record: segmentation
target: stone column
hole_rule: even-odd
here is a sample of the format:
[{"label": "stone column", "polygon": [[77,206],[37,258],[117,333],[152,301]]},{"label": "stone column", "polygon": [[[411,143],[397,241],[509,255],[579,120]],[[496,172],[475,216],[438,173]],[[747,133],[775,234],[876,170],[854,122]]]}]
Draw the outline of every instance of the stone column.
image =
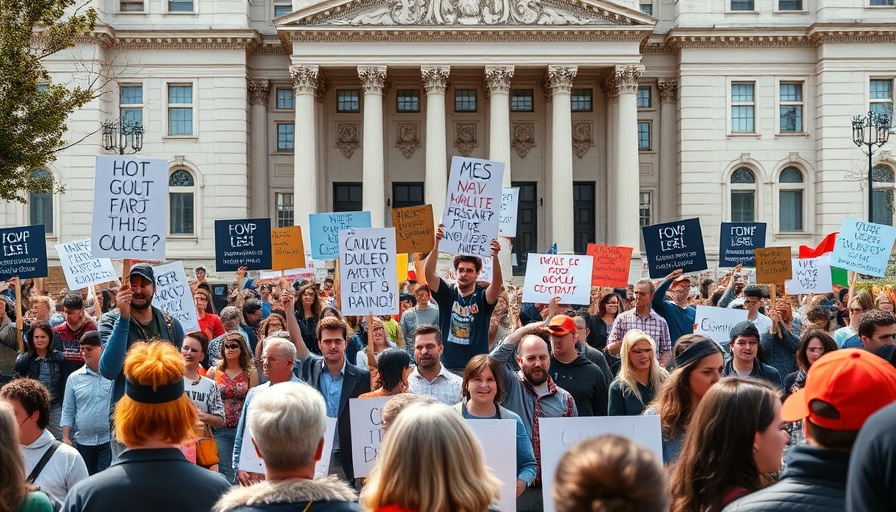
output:
[{"label": "stone column", "polygon": [[550,90],[552,100],[551,149],[551,190],[552,228],[551,232],[553,241],[557,243],[558,252],[572,252],[574,248],[573,169],[572,155],[571,94],[572,83],[577,73],[577,66],[561,66],[549,65],[547,73],[547,86]]},{"label": "stone column", "polygon": [[435,66],[423,65],[421,69],[422,82],[426,93],[426,153],[424,191],[425,201],[432,206],[435,223],[439,224],[444,208],[448,175],[447,161],[446,118],[445,94],[450,70],[450,66]]},{"label": "stone column", "polygon": [[612,244],[616,242],[615,223],[615,217],[622,213],[614,195],[616,184],[616,178],[613,169],[615,162],[615,150],[617,134],[616,129],[618,121],[618,91],[615,80],[611,80],[609,75],[603,77],[599,84],[607,100],[607,113],[605,131],[607,138],[606,165],[607,169],[606,190],[606,225],[607,241]]},{"label": "stone column", "polygon": [[[295,124],[294,177],[294,225],[307,225],[308,214],[319,212],[318,192],[319,188],[316,150],[315,97],[319,82],[319,66],[291,66],[290,70],[295,92]],[[310,247],[308,230],[304,229],[303,234],[305,246]]]},{"label": "stone column", "polygon": [[362,209],[371,212],[371,227],[384,227],[386,206],[384,156],[383,91],[387,68],[383,66],[358,66],[357,70],[364,92],[362,144],[362,178],[363,182],[362,193]]},{"label": "stone column", "polygon": [[[489,106],[490,111],[489,124],[489,160],[505,162],[503,181],[503,187],[510,187],[512,182],[511,171],[511,154],[509,98],[510,82],[514,73],[514,66],[485,66],[485,75],[488,95],[490,99]],[[498,237],[502,248],[499,257],[503,275],[508,277],[512,275],[512,261],[511,256],[512,246],[510,238]]]},{"label": "stone column", "polygon": [[614,175],[615,185],[611,192],[615,197],[616,210],[612,221],[614,225],[615,244],[633,247],[632,259],[640,259],[640,232],[638,220],[638,211],[640,186],[639,181],[639,157],[637,141],[637,106],[636,99],[638,80],[644,69],[642,65],[615,66],[610,77],[615,83],[618,93],[618,110],[617,115],[614,162],[610,166],[610,172]]},{"label": "stone column", "polygon": [[659,141],[660,149],[659,188],[660,222],[671,222],[679,219],[678,208],[679,188],[677,166],[676,119],[677,81],[673,79],[666,80],[660,79],[657,83],[661,98],[660,125],[660,134]]},{"label": "stone column", "polygon": [[268,145],[267,107],[269,96],[270,82],[266,80],[248,80],[248,98],[250,105],[250,152],[251,158],[250,165],[249,180],[251,195],[251,213],[254,218],[266,218],[270,216],[269,201],[269,180],[268,157],[270,149]]}]

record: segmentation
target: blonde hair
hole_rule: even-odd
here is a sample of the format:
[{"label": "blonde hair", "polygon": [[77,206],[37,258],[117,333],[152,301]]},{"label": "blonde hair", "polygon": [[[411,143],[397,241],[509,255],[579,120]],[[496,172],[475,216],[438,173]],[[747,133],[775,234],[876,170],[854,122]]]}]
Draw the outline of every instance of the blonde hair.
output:
[{"label": "blonde hair", "polygon": [[[451,408],[441,403],[413,403],[399,414],[385,439],[376,464],[361,494],[361,503],[366,511],[389,505],[397,505],[403,508],[432,512],[484,512],[499,496],[500,481],[486,468],[481,446],[476,438],[464,424],[465,420]],[[414,474],[416,478],[396,478],[396,476]]]},{"label": "blonde hair", "polygon": [[640,330],[632,329],[627,332],[623,338],[621,348],[621,364],[619,376],[618,378],[628,386],[625,392],[629,392],[635,396],[639,401],[643,401],[638,385],[638,379],[630,360],[630,352],[638,342],[644,341],[648,343],[654,355],[651,359],[651,366],[649,370],[649,379],[648,386],[655,391],[658,391],[663,383],[669,375],[667,371],[660,366],[656,356],[656,345],[652,337]]},{"label": "blonde hair", "polygon": [[0,400],[0,461],[3,461],[0,465],[0,512],[12,512],[17,511],[28,493],[33,489],[26,482],[25,466],[19,443],[18,428],[12,407],[6,400]]}]

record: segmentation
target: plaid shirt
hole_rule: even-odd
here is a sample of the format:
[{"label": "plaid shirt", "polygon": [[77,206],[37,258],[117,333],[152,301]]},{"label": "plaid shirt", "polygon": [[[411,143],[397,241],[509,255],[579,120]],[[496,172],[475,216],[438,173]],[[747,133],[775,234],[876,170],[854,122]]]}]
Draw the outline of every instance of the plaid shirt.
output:
[{"label": "plaid shirt", "polygon": [[518,370],[516,374],[523,388],[534,406],[532,417],[532,426],[531,439],[538,469],[537,475],[533,485],[540,484],[541,480],[541,460],[539,419],[543,417],[555,417],[556,411],[550,413],[545,411],[543,402],[551,401],[554,408],[559,404],[561,411],[558,417],[576,417],[577,413],[573,397],[566,391],[557,387],[551,377],[547,377],[548,394],[540,396],[531,384],[524,377],[522,370]]},{"label": "plaid shirt", "polygon": [[629,330],[636,329],[641,330],[653,338],[656,343],[658,351],[657,356],[659,360],[663,359],[666,354],[671,355],[671,342],[669,330],[667,322],[652,309],[646,317],[641,317],[636,313],[636,309],[632,309],[619,314],[616,318],[608,338],[608,343],[621,342],[622,339]]}]

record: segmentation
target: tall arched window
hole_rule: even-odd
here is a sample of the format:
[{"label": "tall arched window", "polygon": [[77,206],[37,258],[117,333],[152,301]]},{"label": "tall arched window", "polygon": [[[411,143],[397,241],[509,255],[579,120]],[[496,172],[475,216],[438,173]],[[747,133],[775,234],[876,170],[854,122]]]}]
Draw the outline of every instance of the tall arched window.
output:
[{"label": "tall arched window", "polygon": [[784,232],[798,232],[804,230],[804,194],[805,186],[803,174],[798,168],[790,166],[782,170],[779,179],[779,231]]},{"label": "tall arched window", "polygon": [[873,222],[892,226],[894,225],[894,188],[896,188],[896,181],[893,168],[886,165],[878,165],[873,168],[872,176],[874,189],[872,195],[872,217]]},{"label": "tall arched window", "polygon": [[731,217],[731,222],[754,222],[756,217],[756,179],[754,171],[745,167],[740,167],[733,172],[730,179]]},{"label": "tall arched window", "polygon": [[[53,198],[52,193],[31,193],[29,196],[29,220],[31,225],[43,224],[45,227],[45,231],[48,235],[54,233],[53,210]],[[52,174],[48,171],[43,169],[38,169],[31,173],[31,178],[52,178]]]},{"label": "tall arched window", "polygon": [[195,198],[195,181],[193,175],[185,169],[177,169],[171,173],[169,180],[169,235],[175,235],[186,236],[195,234],[194,223],[195,214],[194,210]]}]

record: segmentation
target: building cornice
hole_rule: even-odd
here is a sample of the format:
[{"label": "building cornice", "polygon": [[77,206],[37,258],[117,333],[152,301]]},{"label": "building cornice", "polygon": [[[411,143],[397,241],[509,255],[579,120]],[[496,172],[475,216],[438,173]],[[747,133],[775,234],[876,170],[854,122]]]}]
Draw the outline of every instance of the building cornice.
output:
[{"label": "building cornice", "polygon": [[[88,44],[97,44],[109,49],[124,50],[247,50],[262,46],[262,36],[255,30],[221,30],[147,31],[117,30],[107,25],[99,25],[90,33],[75,37],[75,43]],[[286,53],[282,51],[273,53]]]},{"label": "building cornice", "polygon": [[282,43],[290,47],[292,43],[303,42],[508,42],[638,42],[647,38],[651,33],[652,27],[599,27],[587,28],[579,26],[573,27],[453,27],[447,30],[443,27],[366,27],[362,28],[334,27],[304,27],[300,30],[281,30],[280,34]]},{"label": "building cornice", "polygon": [[642,46],[642,51],[653,53],[676,51],[687,48],[759,48],[816,47],[823,44],[838,43],[896,43],[896,25],[876,25],[816,24],[806,28],[722,28],[672,29],[661,41],[657,35],[650,36]]}]

